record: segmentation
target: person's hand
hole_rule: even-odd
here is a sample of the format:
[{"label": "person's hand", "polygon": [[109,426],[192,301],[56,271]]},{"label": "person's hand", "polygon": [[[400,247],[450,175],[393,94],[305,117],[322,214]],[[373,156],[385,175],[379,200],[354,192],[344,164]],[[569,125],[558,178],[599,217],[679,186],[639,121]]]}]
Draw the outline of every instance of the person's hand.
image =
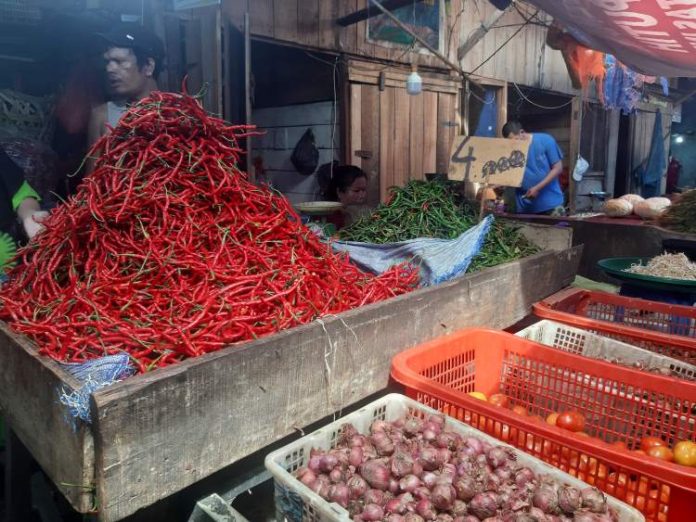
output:
[{"label": "person's hand", "polygon": [[29,239],[31,239],[44,228],[41,222],[48,216],[48,212],[39,210],[33,212],[22,221],[23,226],[26,234]]},{"label": "person's hand", "polygon": [[530,199],[535,199],[538,195],[540,191],[540,189],[535,186],[526,191],[525,198]]}]

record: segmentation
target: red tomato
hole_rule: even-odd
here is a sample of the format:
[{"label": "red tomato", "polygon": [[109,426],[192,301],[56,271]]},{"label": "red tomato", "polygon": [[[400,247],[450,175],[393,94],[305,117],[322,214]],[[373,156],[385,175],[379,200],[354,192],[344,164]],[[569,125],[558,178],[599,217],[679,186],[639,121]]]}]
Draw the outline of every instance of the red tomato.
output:
[{"label": "red tomato", "polygon": [[628,448],[625,442],[619,440],[614,442],[610,445],[616,449],[624,450],[628,450]]},{"label": "red tomato", "polygon": [[512,411],[517,414],[526,417],[528,414],[527,410],[523,406],[517,405],[512,408]]},{"label": "red tomato", "polygon": [[674,459],[679,464],[687,466],[696,467],[696,443],[689,441],[679,441],[674,447]]},{"label": "red tomato", "polygon": [[661,438],[657,437],[646,437],[641,440],[640,449],[646,452],[652,447],[659,446],[668,446]]},{"label": "red tomato", "polygon": [[585,427],[585,420],[584,416],[577,412],[573,411],[569,412],[564,412],[559,415],[556,421],[556,425],[561,428],[569,430],[575,432],[580,432],[584,431]]},{"label": "red tomato", "polygon": [[500,393],[496,393],[489,397],[489,403],[495,406],[504,408],[508,408],[509,404],[509,398],[504,394]]},{"label": "red tomato", "polygon": [[653,446],[646,451],[647,455],[653,457],[666,461],[670,462],[674,460],[674,455],[672,451],[668,447],[664,446]]}]

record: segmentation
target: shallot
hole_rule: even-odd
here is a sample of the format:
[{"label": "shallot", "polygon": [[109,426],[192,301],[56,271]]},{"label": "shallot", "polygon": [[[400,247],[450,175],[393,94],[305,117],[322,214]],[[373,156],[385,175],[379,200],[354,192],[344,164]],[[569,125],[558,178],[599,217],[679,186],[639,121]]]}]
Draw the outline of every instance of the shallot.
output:
[{"label": "shallot", "polygon": [[576,488],[569,486],[562,486],[558,491],[558,506],[565,514],[572,514],[581,508],[583,503],[581,491]]},{"label": "shallot", "polygon": [[347,485],[351,498],[356,500],[362,498],[369,488],[368,484],[362,477],[358,475],[354,475],[348,480]]},{"label": "shallot", "polygon": [[361,515],[364,521],[369,522],[377,522],[381,521],[384,517],[384,512],[383,508],[379,505],[370,503],[366,505]]},{"label": "shallot", "polygon": [[582,498],[582,506],[588,509],[594,513],[604,513],[607,509],[606,498],[603,493],[596,488],[592,487],[589,487],[582,490],[581,494]]},{"label": "shallot", "polygon": [[390,476],[389,470],[381,463],[375,460],[370,460],[363,463],[360,468],[360,473],[370,486],[381,491],[385,491],[389,488]]},{"label": "shallot", "polygon": [[421,516],[424,520],[429,521],[434,520],[438,517],[433,504],[430,500],[422,499],[416,504],[415,509],[416,513]]},{"label": "shallot", "polygon": [[374,420],[368,434],[361,434],[350,424],[344,425],[338,435],[335,447],[326,451],[311,449],[306,465],[295,472],[295,477],[305,486],[327,500],[344,507],[355,522],[552,522],[614,522],[618,517],[608,508],[606,497],[595,488],[580,489],[556,482],[551,476],[538,476],[534,470],[517,462],[517,455],[511,447],[492,444],[487,440],[471,436],[464,437],[447,429],[444,416],[433,415],[423,419],[410,415],[396,422]]},{"label": "shallot", "polygon": [[498,509],[499,501],[498,496],[492,492],[483,492],[474,496],[468,506],[469,511],[480,519],[485,519],[496,515]]}]

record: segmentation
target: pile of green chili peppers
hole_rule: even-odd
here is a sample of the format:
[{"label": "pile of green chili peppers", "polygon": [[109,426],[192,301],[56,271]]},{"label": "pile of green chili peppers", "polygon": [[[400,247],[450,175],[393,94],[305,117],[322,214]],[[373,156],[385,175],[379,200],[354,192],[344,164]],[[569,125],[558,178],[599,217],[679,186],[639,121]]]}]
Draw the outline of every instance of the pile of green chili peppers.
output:
[{"label": "pile of green chili peppers", "polygon": [[[465,202],[457,192],[453,182],[442,182],[411,181],[406,186],[392,188],[390,202],[380,205],[372,214],[362,218],[349,227],[340,231],[340,239],[344,240],[378,244],[390,243],[426,237],[446,239],[454,239],[478,223],[477,214],[478,208]],[[474,259],[468,271],[474,271],[508,262],[538,253],[540,249],[524,237],[517,228],[499,221],[495,221],[480,252]]]}]

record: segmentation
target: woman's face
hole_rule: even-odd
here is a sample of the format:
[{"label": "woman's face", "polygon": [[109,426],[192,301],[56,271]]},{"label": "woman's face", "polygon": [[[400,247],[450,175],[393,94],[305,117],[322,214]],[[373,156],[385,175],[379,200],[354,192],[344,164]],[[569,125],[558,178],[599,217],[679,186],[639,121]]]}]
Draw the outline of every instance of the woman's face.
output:
[{"label": "woman's face", "polygon": [[338,191],[338,195],[339,199],[343,205],[360,205],[365,203],[367,192],[367,181],[366,177],[362,176],[355,179],[353,183],[344,191]]}]

